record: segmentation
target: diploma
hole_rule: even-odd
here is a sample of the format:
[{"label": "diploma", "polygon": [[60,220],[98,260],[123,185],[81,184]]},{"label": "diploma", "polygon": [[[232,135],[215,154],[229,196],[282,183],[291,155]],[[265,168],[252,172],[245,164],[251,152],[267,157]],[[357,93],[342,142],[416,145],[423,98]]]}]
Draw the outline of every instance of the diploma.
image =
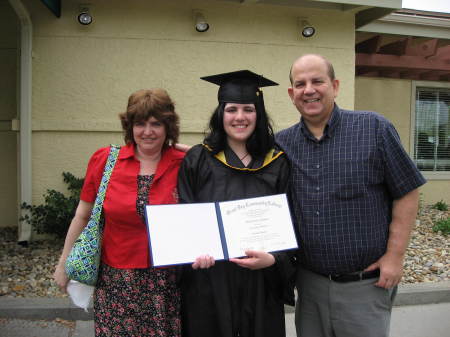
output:
[{"label": "diploma", "polygon": [[245,250],[258,250],[267,252],[271,252],[297,248],[297,244],[294,231],[286,195],[282,194],[279,195],[224,202],[219,203],[229,258],[240,257],[245,256]]},{"label": "diploma", "polygon": [[160,266],[191,263],[199,256],[207,254],[219,260],[245,256],[245,250],[259,250],[271,252],[298,248],[286,194],[270,196],[212,203],[160,205],[146,205],[146,220],[149,238],[149,244],[150,254],[153,266]]}]

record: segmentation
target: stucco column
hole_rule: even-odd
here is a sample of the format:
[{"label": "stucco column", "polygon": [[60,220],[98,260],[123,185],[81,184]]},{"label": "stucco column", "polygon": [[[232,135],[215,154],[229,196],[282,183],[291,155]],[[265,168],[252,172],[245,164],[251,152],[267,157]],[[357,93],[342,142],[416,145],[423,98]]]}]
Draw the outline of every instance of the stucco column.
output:
[{"label": "stucco column", "polygon": [[[32,199],[32,172],[31,149],[32,126],[31,113],[32,83],[32,23],[28,11],[20,0],[8,0],[19,18],[21,35],[20,42],[20,96],[19,109],[20,126],[19,137],[19,156],[18,160],[19,176],[19,191],[20,205],[24,202],[31,205]],[[29,241],[31,237],[31,225],[18,221],[18,242],[25,242]],[[19,209],[19,216],[23,214],[23,210]]]}]

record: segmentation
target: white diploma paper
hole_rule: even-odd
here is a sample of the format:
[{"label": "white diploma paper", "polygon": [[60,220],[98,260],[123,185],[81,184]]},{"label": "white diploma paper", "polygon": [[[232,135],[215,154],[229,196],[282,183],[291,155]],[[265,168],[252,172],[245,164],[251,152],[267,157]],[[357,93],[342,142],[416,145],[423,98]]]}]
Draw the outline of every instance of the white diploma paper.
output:
[{"label": "white diploma paper", "polygon": [[224,202],[219,203],[227,245],[229,258],[245,256],[245,250],[258,250],[268,252],[297,248],[297,244],[286,195],[282,194],[279,195]]},{"label": "white diploma paper", "polygon": [[296,240],[286,195],[282,194],[271,196],[214,203],[160,205],[146,205],[146,214],[151,256],[154,266],[159,266],[192,263],[198,256],[208,254],[218,260],[245,256],[245,251],[249,249],[270,252],[297,248]]}]

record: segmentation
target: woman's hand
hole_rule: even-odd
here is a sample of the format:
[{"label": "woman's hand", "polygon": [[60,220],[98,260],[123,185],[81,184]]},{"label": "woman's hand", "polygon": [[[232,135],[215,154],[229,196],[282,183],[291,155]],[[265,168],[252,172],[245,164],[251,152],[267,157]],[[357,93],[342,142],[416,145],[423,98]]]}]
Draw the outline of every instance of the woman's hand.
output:
[{"label": "woman's hand", "polygon": [[78,237],[87,224],[94,204],[90,203],[80,200],[76,210],[75,215],[69,227],[66,237],[63,250],[58,263],[54,272],[53,277],[62,292],[66,292],[67,285],[69,280],[67,275],[65,271],[65,262],[72,248],[75,241]]},{"label": "woman's hand", "polygon": [[275,263],[275,259],[273,255],[267,252],[251,250],[248,250],[244,253],[248,256],[245,258],[236,259],[234,258],[228,261],[235,263],[240,266],[248,269],[255,270],[270,267]]},{"label": "woman's hand", "polygon": [[56,283],[62,292],[65,293],[67,292],[67,285],[69,281],[69,280],[65,271],[65,269],[64,264],[59,263],[56,267],[53,277]]},{"label": "woman's hand", "polygon": [[206,269],[211,267],[214,266],[215,262],[215,261],[214,257],[207,255],[203,255],[198,257],[197,257],[195,261],[192,265],[192,268],[195,269]]}]

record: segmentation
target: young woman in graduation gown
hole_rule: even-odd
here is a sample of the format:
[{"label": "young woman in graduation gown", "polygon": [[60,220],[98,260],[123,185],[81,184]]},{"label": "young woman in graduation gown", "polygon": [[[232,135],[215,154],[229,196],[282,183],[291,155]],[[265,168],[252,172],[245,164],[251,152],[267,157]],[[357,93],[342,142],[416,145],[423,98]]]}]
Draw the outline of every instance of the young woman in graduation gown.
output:
[{"label": "young woman in graduation gown", "polygon": [[[248,71],[247,70],[201,78],[220,86],[218,95],[219,103],[210,120],[209,131],[203,144],[194,146],[187,154],[180,168],[178,180],[179,202],[190,203],[224,201],[277,194],[286,192],[289,175],[289,165],[284,153],[275,147],[273,132],[264,105],[262,93],[259,87],[278,84]],[[211,256],[200,256],[193,265],[184,266],[181,278],[183,337],[230,337],[234,336],[257,337],[285,337],[284,303],[293,305],[294,301],[292,279],[295,269],[293,265],[293,254],[286,252],[268,253],[257,251],[247,251],[247,258],[227,261],[215,261]]]}]

